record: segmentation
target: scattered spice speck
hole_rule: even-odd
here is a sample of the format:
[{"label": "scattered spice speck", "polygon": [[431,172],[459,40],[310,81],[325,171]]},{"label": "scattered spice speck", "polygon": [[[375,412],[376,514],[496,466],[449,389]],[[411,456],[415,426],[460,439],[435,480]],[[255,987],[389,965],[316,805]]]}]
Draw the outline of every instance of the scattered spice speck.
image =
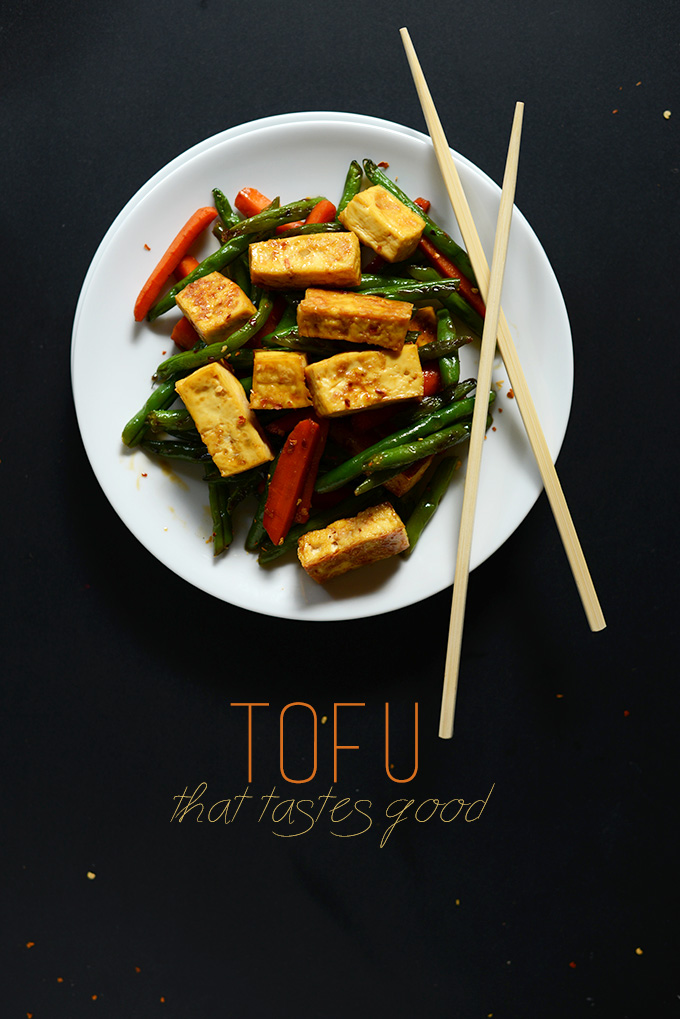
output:
[{"label": "scattered spice speck", "polygon": [[671,116],[671,111],[669,110],[665,110],[663,113],[664,118],[668,120]]},{"label": "scattered spice speck", "polygon": [[326,724],[327,720],[327,716],[325,715],[323,715],[321,720],[322,724]]},{"label": "scattered spice speck", "polygon": [[456,906],[459,906],[460,904],[460,899],[456,899],[455,902]]},{"label": "scattered spice speck", "polygon": [[57,982],[59,983],[63,983],[63,977],[57,977]]},{"label": "scattered spice speck", "polygon": [[617,114],[619,112],[617,107],[617,109],[612,110],[613,115],[614,114]]},{"label": "scattered spice speck", "polygon": [[165,997],[163,996],[160,997],[160,1002],[163,1003],[165,1003]]},{"label": "scattered spice speck", "polygon": [[576,968],[576,964],[575,961],[570,961],[569,966],[570,968],[574,969]]},{"label": "scattered spice speck", "polygon": [[507,393],[507,397],[510,399],[514,399],[514,395],[515,396],[513,389],[509,389]]},{"label": "scattered spice speck", "polygon": [[635,953],[638,955],[642,955],[643,954],[643,950],[639,947],[635,949]]},{"label": "scattered spice speck", "polygon": [[91,996],[92,1000],[97,1000],[97,994],[94,994]]},{"label": "scattered spice speck", "polygon": [[134,966],[136,974],[141,972],[141,968],[138,966]]},{"label": "scattered spice speck", "polygon": [[629,717],[630,713],[631,712],[627,709],[624,709],[623,713],[624,715],[624,717]]},{"label": "scattered spice speck", "polygon": [[148,476],[147,472],[142,472],[141,476],[145,478]]},{"label": "scattered spice speck", "polygon": [[637,81],[639,82],[636,82],[636,87],[641,85],[641,81]]},{"label": "scattered spice speck", "polygon": [[151,249],[149,245],[145,243],[144,245],[144,249],[148,251],[152,250]]},{"label": "scattered spice speck", "polygon": [[557,699],[561,699],[565,696],[562,693],[558,693],[555,695]]},{"label": "scattered spice speck", "polygon": [[30,948],[34,947],[35,943],[36,942],[30,941],[26,943],[26,947],[29,948]]},{"label": "scattered spice speck", "polygon": [[87,874],[87,878],[90,880],[94,880],[96,876],[94,872],[88,870]]}]

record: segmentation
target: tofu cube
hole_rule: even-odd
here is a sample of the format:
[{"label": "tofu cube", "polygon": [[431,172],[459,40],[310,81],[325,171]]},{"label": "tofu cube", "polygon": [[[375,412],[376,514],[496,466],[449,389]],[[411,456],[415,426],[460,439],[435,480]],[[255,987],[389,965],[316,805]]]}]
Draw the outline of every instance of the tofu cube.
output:
[{"label": "tofu cube", "polygon": [[362,350],[345,352],[312,364],[306,368],[306,377],[315,411],[321,416],[337,417],[380,405],[385,405],[409,399],[422,399],[424,390],[423,373],[415,344],[405,344],[400,353],[380,350]]},{"label": "tofu cube", "polygon": [[250,408],[261,410],[276,410],[309,407],[312,402],[306,385],[305,370],[308,361],[304,353],[269,350],[254,350],[253,380],[250,398]]},{"label": "tofu cube", "polygon": [[418,332],[417,344],[420,346],[437,339],[437,318],[434,309],[430,306],[424,306],[414,311],[409,327],[409,331]]},{"label": "tofu cube", "polygon": [[399,554],[410,546],[405,526],[389,502],[359,512],[356,517],[338,520],[325,528],[309,532],[298,539],[298,559],[309,576],[319,584],[351,570]]},{"label": "tofu cube", "polygon": [[280,237],[254,243],[249,246],[249,259],[251,280],[255,284],[269,288],[296,289],[318,286],[348,287],[357,286],[361,279],[360,246],[357,236],[349,231],[304,236]]},{"label": "tofu cube", "polygon": [[256,313],[256,308],[241,288],[234,282],[218,272],[213,272],[190,283],[176,295],[176,303],[186,317],[206,344],[214,343],[231,334]]},{"label": "tofu cube", "polygon": [[412,211],[380,185],[376,185],[358,193],[338,216],[339,221],[348,229],[356,233],[360,241],[377,252],[382,258],[389,262],[404,260],[413,253],[419,242],[424,229],[425,223],[421,216]]},{"label": "tofu cube", "polygon": [[240,382],[225,368],[216,362],[204,366],[177,382],[175,388],[190,414],[202,438],[222,476],[231,476],[273,460],[273,454],[260,429]]},{"label": "tofu cube", "polygon": [[407,302],[371,295],[364,295],[342,291],[309,289],[297,308],[297,324],[300,335],[375,345],[398,351],[402,349],[411,320],[413,305]]}]

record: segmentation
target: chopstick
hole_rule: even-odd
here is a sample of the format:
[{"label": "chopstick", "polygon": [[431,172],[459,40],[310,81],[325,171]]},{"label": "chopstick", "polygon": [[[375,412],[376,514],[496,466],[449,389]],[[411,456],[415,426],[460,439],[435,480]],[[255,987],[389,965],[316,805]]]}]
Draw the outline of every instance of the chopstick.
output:
[{"label": "chopstick", "polygon": [[516,103],[503,181],[491,267],[488,301],[482,335],[475,402],[473,413],[459,532],[440,718],[439,737],[450,738],[452,734],[462,641],[472,539],[483,443],[485,438],[489,399],[501,303],[501,297],[514,200],[524,104]]},{"label": "chopstick", "polygon": [[[594,631],[602,630],[607,626],[566,501],[504,313],[501,308],[498,323],[497,342],[539,470],[590,628]],[[442,176],[477,280],[477,284],[483,298],[488,301],[490,275],[488,265],[452,155],[407,29],[402,27],[400,33]]]}]

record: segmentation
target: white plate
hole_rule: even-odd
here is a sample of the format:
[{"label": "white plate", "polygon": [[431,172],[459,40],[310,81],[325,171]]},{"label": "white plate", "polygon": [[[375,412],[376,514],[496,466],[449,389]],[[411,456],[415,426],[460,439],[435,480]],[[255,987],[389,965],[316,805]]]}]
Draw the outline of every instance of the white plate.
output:
[{"label": "white plate", "polygon": [[[176,310],[151,325],[134,323],[132,310],[139,288],[179,227],[198,206],[211,203],[211,188],[220,187],[230,199],[246,184],[285,202],[316,193],[338,199],[351,159],[389,162],[389,172],[408,195],[429,197],[432,217],[459,238],[429,139],[419,132],[390,122],[353,114],[318,112],[277,116],[239,126],[207,139],[172,161],[143,186],[117,217],[103,239],[86,276],[75,315],[71,364],[75,405],[85,448],[99,483],[117,513],[144,546],[183,579],[222,600],[259,613],[301,620],[340,620],[376,615],[413,604],[452,585],[464,471],[460,473],[410,559],[399,557],[350,573],[323,587],[309,580],[298,564],[288,560],[265,570],[242,548],[248,521],[241,519],[230,551],[214,560],[206,488],[191,468],[168,472],[143,453],[126,451],[119,438],[124,424],[149,396],[151,376],[166,352],[174,351],[168,335],[179,314]],[[546,254],[518,209],[513,218],[502,302],[553,458],[557,457],[567,426],[573,387],[573,360],[570,329],[562,295]],[[522,522],[543,488],[501,361],[497,363],[493,380],[503,383],[496,402],[495,425],[484,446],[471,563],[472,569],[496,551]],[[453,152],[487,257],[491,257],[501,189],[469,161]],[[477,350],[464,350],[463,377],[476,374]],[[215,247],[211,235],[205,241],[205,254]]]}]

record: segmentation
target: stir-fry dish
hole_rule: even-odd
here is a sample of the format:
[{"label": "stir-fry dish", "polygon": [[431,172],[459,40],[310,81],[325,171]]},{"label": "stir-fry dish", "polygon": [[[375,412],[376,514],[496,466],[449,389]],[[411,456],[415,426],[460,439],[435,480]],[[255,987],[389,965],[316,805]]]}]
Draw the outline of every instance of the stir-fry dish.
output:
[{"label": "stir-fry dish", "polygon": [[[182,312],[171,333],[178,351],[158,365],[150,398],[123,428],[123,444],[162,459],[200,464],[212,514],[214,556],[222,555],[233,541],[235,511],[240,504],[253,509],[245,544],[264,566],[293,551],[309,576],[320,584],[359,566],[400,554],[410,555],[460,465],[459,450],[470,434],[476,379],[461,379],[460,348],[481,335],[485,311],[466,252],[429,218],[429,201],[407,197],[379,164],[351,162],[337,206],[322,194],[286,204],[245,186],[231,202],[219,188],[212,190],[213,205],[199,209],[180,231],[141,290],[133,311],[137,321],[152,321],[172,310]],[[195,243],[210,227],[220,247],[200,262],[190,254]]]}]

